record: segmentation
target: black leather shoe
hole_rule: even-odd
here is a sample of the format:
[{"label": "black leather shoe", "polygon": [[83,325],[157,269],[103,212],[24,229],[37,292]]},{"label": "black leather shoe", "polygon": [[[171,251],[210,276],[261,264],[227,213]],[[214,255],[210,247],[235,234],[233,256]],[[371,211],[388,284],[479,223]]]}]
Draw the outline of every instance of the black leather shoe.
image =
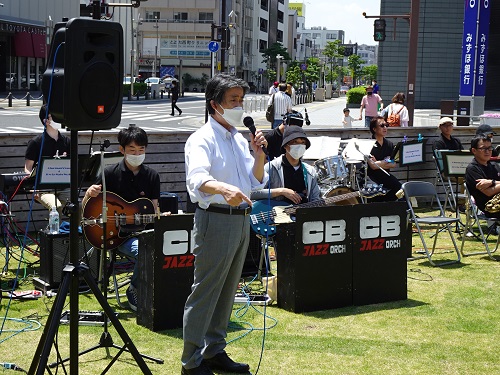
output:
[{"label": "black leather shoe", "polygon": [[182,367],[181,374],[182,375],[214,375],[214,374],[207,365],[203,362],[202,361],[201,365],[195,368],[189,369]]},{"label": "black leather shoe", "polygon": [[179,111],[179,116],[182,115],[182,111]]},{"label": "black leather shoe", "polygon": [[229,358],[226,352],[224,351],[220,353],[209,359],[204,359],[204,362],[213,370],[219,370],[228,372],[239,373],[249,373],[249,365],[244,363],[238,363]]}]

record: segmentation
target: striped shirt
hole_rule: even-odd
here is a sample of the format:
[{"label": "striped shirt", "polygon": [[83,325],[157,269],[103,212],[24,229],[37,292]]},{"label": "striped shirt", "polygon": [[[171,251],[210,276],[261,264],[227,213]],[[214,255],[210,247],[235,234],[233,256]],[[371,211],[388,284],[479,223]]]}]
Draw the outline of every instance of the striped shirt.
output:
[{"label": "striped shirt", "polygon": [[268,105],[270,105],[273,101],[274,96],[274,120],[281,120],[286,113],[292,112],[292,102],[290,97],[284,92],[280,91],[269,98]]}]

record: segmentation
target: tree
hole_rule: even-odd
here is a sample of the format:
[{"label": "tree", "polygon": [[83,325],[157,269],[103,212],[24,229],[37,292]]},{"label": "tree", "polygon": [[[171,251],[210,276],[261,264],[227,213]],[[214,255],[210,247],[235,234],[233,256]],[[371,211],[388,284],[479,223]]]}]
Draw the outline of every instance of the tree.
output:
[{"label": "tree", "polygon": [[279,55],[283,56],[283,61],[287,61],[287,62],[291,60],[289,53],[287,51],[286,47],[284,47],[281,43],[277,42],[275,42],[268,48],[264,50],[263,50],[262,54],[264,63],[268,64],[276,69],[277,68],[276,63],[276,56]]},{"label": "tree", "polygon": [[368,65],[363,68],[362,71],[363,76],[366,77],[367,80],[371,82],[371,81],[376,80],[378,71],[378,66],[376,65]]},{"label": "tree", "polygon": [[348,57],[348,67],[351,71],[351,72],[353,79],[353,86],[356,86],[359,76],[361,76],[362,68],[361,66],[365,61],[361,59],[362,58],[358,55],[354,54]]},{"label": "tree", "polygon": [[344,48],[341,44],[341,40],[336,40],[334,41],[328,41],[325,47],[322,52],[324,56],[328,57],[328,62],[330,66],[330,69],[327,75],[327,79],[333,85],[334,79],[338,77],[338,73],[337,69],[338,65],[338,60],[344,57]]}]

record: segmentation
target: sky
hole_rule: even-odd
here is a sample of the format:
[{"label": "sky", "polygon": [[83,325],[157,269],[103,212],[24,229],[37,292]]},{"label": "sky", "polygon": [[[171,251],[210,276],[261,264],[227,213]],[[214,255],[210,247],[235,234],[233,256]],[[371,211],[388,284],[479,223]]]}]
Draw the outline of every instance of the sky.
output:
[{"label": "sky", "polygon": [[[353,43],[373,45],[376,43],[373,39],[373,25],[374,19],[365,19],[362,14],[364,11],[368,15],[380,15],[380,0],[302,0],[306,5],[305,24],[308,29],[315,26],[319,26],[326,27],[333,30],[344,30],[345,34],[345,43]],[[291,2],[302,2],[299,0],[288,0]]]}]

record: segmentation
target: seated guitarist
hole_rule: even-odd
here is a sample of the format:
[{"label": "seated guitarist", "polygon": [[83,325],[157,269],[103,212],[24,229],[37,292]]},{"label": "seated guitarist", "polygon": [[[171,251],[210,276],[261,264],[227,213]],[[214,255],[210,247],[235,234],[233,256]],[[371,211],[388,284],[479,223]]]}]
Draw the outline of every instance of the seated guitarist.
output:
[{"label": "seated guitarist", "polygon": [[297,204],[321,200],[321,196],[320,189],[317,182],[315,169],[311,166],[302,162],[301,159],[310,143],[304,131],[300,126],[290,125],[284,129],[281,151],[285,153],[269,162],[265,167],[269,175],[269,179],[268,186],[263,189],[253,191],[251,195],[251,200],[258,200],[267,199],[270,190],[271,198],[277,200],[286,200],[292,204]]},{"label": "seated guitarist", "polygon": [[[158,172],[143,164],[148,143],[148,138],[146,132],[142,129],[131,125],[129,128],[120,130],[118,136],[119,150],[124,156],[121,162],[112,166],[108,166],[105,170],[105,179],[107,191],[114,193],[122,197],[126,201],[131,202],[140,198],[147,198],[151,200],[156,211],[159,212],[158,202],[160,195],[160,178]],[[136,261],[130,285],[126,293],[129,305],[133,311],[137,311],[137,273],[138,265]],[[138,251],[138,238],[130,237],[118,247],[118,250],[125,255],[137,259]],[[102,177],[99,177],[95,184],[89,187],[83,199],[82,205],[85,206],[86,202],[92,197],[96,197],[101,193],[102,185],[101,186]]]}]

